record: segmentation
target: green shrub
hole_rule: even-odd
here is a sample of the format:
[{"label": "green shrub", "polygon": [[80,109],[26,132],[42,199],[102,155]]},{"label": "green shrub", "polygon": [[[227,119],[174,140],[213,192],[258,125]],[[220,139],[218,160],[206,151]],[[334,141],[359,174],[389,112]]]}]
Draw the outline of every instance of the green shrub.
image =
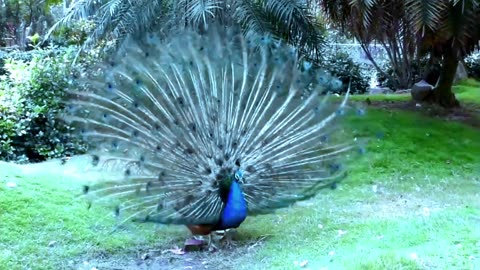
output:
[{"label": "green shrub", "polygon": [[324,66],[331,74],[341,80],[343,84],[341,88],[336,93],[346,93],[350,83],[351,83],[351,87],[350,94],[360,94],[364,93],[368,90],[370,77],[369,76],[366,69],[361,64],[357,63],[351,58],[347,52],[340,50],[327,50],[324,55],[325,59]]},{"label": "green shrub", "polygon": [[480,80],[480,51],[477,51],[465,58],[465,63],[469,77],[474,78],[478,80]]},{"label": "green shrub", "polygon": [[[425,77],[425,72],[429,67],[431,75],[438,76],[442,66],[438,63],[429,66],[428,59],[426,57],[419,60],[412,62],[410,69],[412,73],[412,78],[410,87],[415,83],[421,80]],[[393,89],[397,89],[396,84],[387,77],[380,73],[377,74],[377,80],[383,87],[387,87]],[[382,69],[388,74],[393,77],[394,75],[394,71],[392,65],[388,62],[383,65]],[[428,82],[433,84],[435,82]]]},{"label": "green shrub", "polygon": [[64,46],[75,45],[82,45],[86,41],[88,36],[95,28],[94,22],[90,20],[81,19],[76,21],[75,21],[68,25],[62,25],[57,28],[54,32],[51,38],[54,43],[60,45]]},{"label": "green shrub", "polygon": [[83,152],[85,148],[84,144],[74,137],[70,136],[72,128],[67,125],[57,117],[62,108],[61,102],[66,90],[71,82],[72,75],[81,71],[82,63],[72,64],[76,51],[76,47],[67,47],[65,48],[50,48],[43,50],[35,50],[30,61],[6,59],[4,66],[7,72],[0,80],[0,159],[21,162],[36,162],[44,160]]}]

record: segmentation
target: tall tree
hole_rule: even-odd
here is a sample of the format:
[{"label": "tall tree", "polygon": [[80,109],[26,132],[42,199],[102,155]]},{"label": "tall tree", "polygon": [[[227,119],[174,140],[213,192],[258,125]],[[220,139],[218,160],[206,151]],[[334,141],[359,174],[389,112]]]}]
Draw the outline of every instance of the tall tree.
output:
[{"label": "tall tree", "polygon": [[480,35],[480,0],[327,0],[318,0],[326,14],[332,22],[355,35],[360,42],[366,47],[369,42],[390,40],[385,37],[391,36],[389,29],[402,21],[400,34],[393,46],[402,46],[411,50],[408,43],[402,43],[408,34],[411,40],[415,41],[415,50],[422,55],[429,55],[432,59],[440,59],[442,67],[438,81],[429,99],[445,107],[452,107],[460,105],[452,91],[452,87],[458,63],[462,59],[479,45]]},{"label": "tall tree", "polygon": [[156,0],[141,0],[137,1],[123,0],[75,0],[64,17],[57,25],[67,24],[79,18],[91,18],[96,22],[96,27],[87,40],[85,46],[95,45],[102,41],[108,40],[121,42],[126,35],[135,32],[142,32],[152,29],[159,29],[165,32],[172,31],[178,31],[180,27],[196,27],[200,29],[215,21],[219,21],[224,24],[239,24],[247,35],[251,31],[258,33],[270,34],[274,37],[281,39],[299,48],[303,54],[318,60],[320,56],[319,50],[324,41],[323,29],[310,6],[311,0],[306,1],[302,0],[170,0],[166,1]]},{"label": "tall tree", "polygon": [[59,4],[63,0],[0,0],[0,45],[3,39],[7,37],[13,37],[15,40],[15,44],[21,47],[25,46],[25,39],[27,34],[32,35],[36,33],[42,35],[47,30],[45,26],[52,26],[54,19],[51,13],[51,7]]}]

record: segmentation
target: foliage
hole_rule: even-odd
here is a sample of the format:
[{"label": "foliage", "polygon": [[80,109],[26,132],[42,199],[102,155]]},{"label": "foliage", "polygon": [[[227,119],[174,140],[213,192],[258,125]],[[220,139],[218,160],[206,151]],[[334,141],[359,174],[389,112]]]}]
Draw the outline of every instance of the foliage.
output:
[{"label": "foliage", "polygon": [[351,90],[350,94],[363,94],[368,90],[369,86],[369,77],[364,68],[361,64],[354,62],[347,52],[338,48],[334,49],[330,48],[324,51],[324,62],[323,66],[334,76],[341,80],[343,84],[341,89],[338,90],[338,93],[346,93],[350,84]]},{"label": "foliage", "polygon": [[412,82],[411,75],[408,69],[413,61],[418,57],[429,55],[432,61],[442,58],[442,69],[437,87],[432,100],[443,106],[454,106],[459,105],[451,90],[458,61],[471,52],[477,47],[480,36],[480,5],[478,0],[441,0],[437,1],[423,0],[366,1],[360,0],[346,1],[342,0],[334,1],[318,1],[332,22],[352,33],[362,44],[368,54],[368,44],[379,41],[386,48],[391,48],[389,57],[396,74],[394,78]]},{"label": "foliage", "polygon": [[189,26],[201,31],[214,22],[219,22],[224,25],[240,25],[246,34],[253,32],[266,35],[270,34],[299,48],[302,53],[312,59],[320,59],[319,50],[323,42],[322,26],[310,7],[310,1],[296,0],[243,0],[239,1],[229,0],[172,0],[168,1],[150,0],[133,1],[123,0],[85,0],[73,2],[69,10],[62,20],[55,24],[51,31],[62,25],[67,25],[79,19],[92,19],[95,24],[95,29],[89,34],[85,44],[86,47],[93,46],[107,42],[115,42],[119,44],[130,33],[143,33],[154,29],[166,33],[175,32],[180,28]]},{"label": "foliage", "polygon": [[[364,6],[359,6],[360,2],[354,1],[348,3],[340,1],[324,1],[323,4],[324,9],[334,23],[348,29],[361,44],[362,48],[379,73],[384,77],[392,84],[392,88],[409,88],[414,82],[413,70],[411,68],[417,57],[417,49],[416,51],[417,38],[412,29],[412,25],[408,16],[406,16],[407,9],[398,1],[376,1],[376,3],[369,2]],[[374,50],[377,46],[369,46],[374,43],[378,43],[386,52],[391,70],[387,72],[375,56]],[[381,16],[384,10],[391,11],[396,11],[386,16]],[[342,2],[339,7],[336,6],[338,2]],[[368,14],[360,14],[363,12],[367,12],[368,8]]]},{"label": "foliage", "polygon": [[95,24],[90,20],[79,19],[73,22],[68,25],[61,25],[56,28],[52,35],[52,39],[55,44],[66,46],[71,45],[81,45],[85,43],[87,39],[89,34],[93,32],[95,28]]},{"label": "foliage", "polygon": [[[429,63],[428,58],[424,58],[418,59],[414,61],[410,62],[410,66],[407,68],[410,70],[412,82],[415,83],[421,80],[425,77],[425,70],[429,69],[430,70],[435,70],[439,72],[441,68],[440,64],[438,63],[433,64]],[[402,88],[398,88],[398,84],[391,79],[396,75],[394,69],[390,63],[386,63],[380,67],[382,67],[383,73],[377,73],[377,80],[383,87],[387,87],[395,90]]]},{"label": "foliage", "polygon": [[31,61],[7,59],[4,67],[8,72],[0,81],[0,158],[6,160],[13,160],[21,162],[34,162],[80,152],[84,149],[83,144],[75,138],[71,138],[69,134],[72,128],[56,118],[57,114],[63,109],[61,100],[70,82],[71,75],[81,71],[82,64],[72,65],[72,61],[75,56],[75,47],[63,48],[57,48],[34,51]]},{"label": "foliage", "polygon": [[351,83],[350,93],[359,94],[365,93],[369,87],[369,81],[373,74],[370,66],[362,63],[358,59],[354,58],[358,53],[355,48],[348,46],[344,46],[342,45],[353,43],[354,41],[343,33],[334,28],[327,28],[327,43],[322,49],[322,67],[326,68],[330,73],[338,78],[342,81],[342,88],[336,93],[345,93]]},{"label": "foliage", "polygon": [[[480,20],[480,6],[477,0],[445,0],[435,1],[421,0],[369,1],[358,0],[348,1],[338,0],[340,1],[319,1],[327,15],[334,23],[346,27],[361,41],[381,41],[385,36],[387,29],[395,25],[395,20],[404,20],[397,30],[404,35],[415,35],[422,50],[435,52],[441,54],[447,44],[457,48],[460,54],[465,56],[475,48],[480,37]],[[398,41],[403,42],[402,36]]]},{"label": "foliage", "polygon": [[465,64],[467,69],[468,75],[468,76],[476,79],[480,79],[480,51],[476,51],[464,59]]},{"label": "foliage", "polygon": [[3,41],[6,37],[13,38],[15,45],[22,47],[26,45],[28,36],[35,38],[35,34],[38,35],[37,42],[41,36],[47,32],[49,25],[53,25],[54,19],[51,13],[51,7],[59,4],[63,2],[63,0],[0,0],[0,46],[4,46],[7,44]]}]

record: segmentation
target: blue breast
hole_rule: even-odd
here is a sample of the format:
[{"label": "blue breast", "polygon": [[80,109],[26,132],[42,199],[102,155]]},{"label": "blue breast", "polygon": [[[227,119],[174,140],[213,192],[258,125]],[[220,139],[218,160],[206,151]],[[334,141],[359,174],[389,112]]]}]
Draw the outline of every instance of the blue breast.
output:
[{"label": "blue breast", "polygon": [[226,205],[222,214],[218,230],[223,230],[231,228],[237,228],[245,219],[247,215],[247,204],[246,202],[240,186],[236,181],[232,181],[230,188]]}]

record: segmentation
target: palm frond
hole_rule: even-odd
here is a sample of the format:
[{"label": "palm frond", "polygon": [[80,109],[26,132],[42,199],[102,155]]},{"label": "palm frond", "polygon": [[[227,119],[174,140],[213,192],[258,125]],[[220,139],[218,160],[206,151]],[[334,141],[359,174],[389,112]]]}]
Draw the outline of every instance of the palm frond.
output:
[{"label": "palm frond", "polygon": [[314,60],[320,60],[320,48],[325,44],[324,34],[322,33],[323,27],[316,17],[311,11],[311,7],[304,1],[280,0],[275,1],[265,1],[263,6],[266,16],[267,21],[272,33],[276,34],[278,38],[282,39],[299,48],[302,54]]},{"label": "palm frond", "polygon": [[439,0],[405,0],[405,6],[408,12],[406,14],[413,23],[416,30],[424,32],[426,30],[423,28],[427,27],[431,30],[435,30],[440,24],[443,18],[442,13],[445,9],[449,1]]},{"label": "palm frond", "polygon": [[82,19],[86,19],[93,15],[97,9],[98,9],[99,5],[98,1],[94,0],[80,0],[73,3],[69,8],[66,13],[59,21],[55,23],[47,33],[47,37],[51,35],[60,25],[69,25],[76,20]]},{"label": "palm frond", "polygon": [[184,7],[184,19],[189,22],[195,27],[199,27],[201,25],[207,25],[211,18],[214,18],[216,13],[221,11],[221,0],[198,0],[194,1],[190,0],[180,0],[179,5]]},{"label": "palm frond", "polygon": [[261,5],[255,1],[249,0],[245,0],[241,1],[232,1],[233,12],[232,16],[241,26],[243,30],[247,35],[250,33],[267,33],[269,30],[268,24],[265,20],[265,15]]},{"label": "palm frond", "polygon": [[111,0],[104,3],[95,13],[92,17],[94,18],[96,25],[95,29],[85,43],[86,46],[95,45],[100,40],[110,40],[112,41],[121,40],[131,33],[145,30],[152,22],[157,14],[162,12],[161,1],[151,1],[145,0],[139,1],[117,0]]},{"label": "palm frond", "polygon": [[163,27],[169,31],[175,31],[184,27],[192,27],[200,30],[213,21],[219,21],[223,24],[231,25],[233,24],[240,25],[245,34],[254,33],[272,36],[300,48],[300,52],[308,57],[319,59],[319,52],[324,40],[323,28],[312,8],[313,1],[295,0],[180,0],[176,1],[144,0],[133,1],[129,0],[80,0],[73,3],[66,15],[56,26],[69,23],[81,18],[89,18],[94,21],[96,26],[85,42],[85,47],[90,47],[106,41],[121,43],[126,36],[132,33],[146,32],[154,25],[159,26],[158,21],[162,21]]},{"label": "palm frond", "polygon": [[350,0],[350,6],[358,12],[359,18],[361,18],[363,26],[367,28],[368,28],[372,21],[376,19],[373,15],[373,9],[376,7],[377,3],[378,5],[377,0]]}]

